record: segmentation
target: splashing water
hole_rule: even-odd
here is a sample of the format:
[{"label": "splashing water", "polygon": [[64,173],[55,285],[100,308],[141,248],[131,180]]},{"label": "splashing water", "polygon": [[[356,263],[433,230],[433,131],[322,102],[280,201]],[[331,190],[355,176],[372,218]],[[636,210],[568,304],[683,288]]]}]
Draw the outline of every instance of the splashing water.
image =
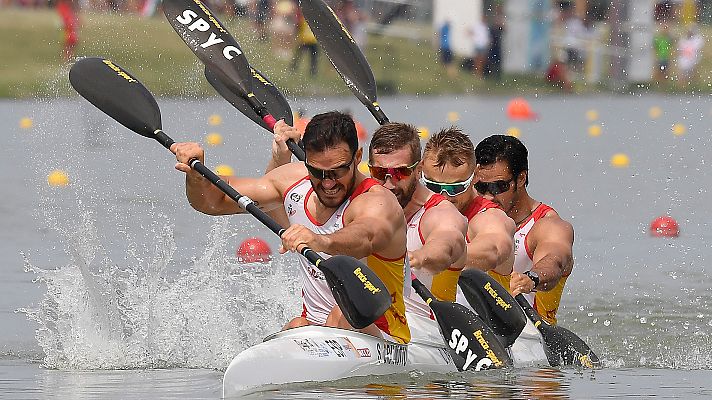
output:
[{"label": "splashing water", "polygon": [[270,265],[238,265],[231,259],[218,256],[230,237],[225,219],[220,219],[213,227],[204,253],[187,269],[181,270],[177,277],[168,277],[167,270],[176,249],[172,225],[165,220],[156,233],[152,254],[145,260],[130,251],[127,267],[120,267],[111,261],[100,243],[91,214],[85,212],[76,227],[61,230],[61,236],[66,239],[72,262],[53,271],[36,267],[24,254],[25,270],[37,275],[36,281],[46,284],[47,291],[37,309],[20,309],[29,319],[39,324],[35,337],[45,354],[44,363],[46,367],[60,369],[134,369],[175,367],[224,369],[238,352],[259,341],[267,334],[277,330],[297,309],[298,296],[294,294],[299,284],[288,266],[274,262]]}]

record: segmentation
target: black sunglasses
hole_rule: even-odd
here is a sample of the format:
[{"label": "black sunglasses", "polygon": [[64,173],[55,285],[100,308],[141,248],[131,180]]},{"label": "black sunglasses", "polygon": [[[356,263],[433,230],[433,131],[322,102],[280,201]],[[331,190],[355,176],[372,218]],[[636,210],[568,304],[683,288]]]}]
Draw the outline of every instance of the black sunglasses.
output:
[{"label": "black sunglasses", "polygon": [[514,177],[508,180],[499,180],[491,182],[487,182],[479,181],[474,184],[474,186],[477,192],[482,195],[489,193],[495,196],[507,192],[510,188],[510,184],[514,181]]},{"label": "black sunglasses", "polygon": [[313,177],[320,180],[337,180],[343,178],[350,170],[350,168],[355,158],[355,152],[351,159],[346,163],[340,166],[330,169],[322,169],[309,165],[305,160],[305,165],[307,169],[309,174]]}]

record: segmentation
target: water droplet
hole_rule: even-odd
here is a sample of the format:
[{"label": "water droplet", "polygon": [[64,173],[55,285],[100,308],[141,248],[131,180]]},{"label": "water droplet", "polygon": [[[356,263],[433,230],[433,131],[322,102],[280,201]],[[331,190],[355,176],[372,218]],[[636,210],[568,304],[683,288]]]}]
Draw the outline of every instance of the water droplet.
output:
[{"label": "water droplet", "polygon": [[604,320],[603,324],[605,325],[603,326],[610,326],[611,322],[610,320]]},{"label": "water droplet", "polygon": [[641,317],[640,319],[640,323],[642,324],[646,324],[647,322],[647,318],[645,317]]}]

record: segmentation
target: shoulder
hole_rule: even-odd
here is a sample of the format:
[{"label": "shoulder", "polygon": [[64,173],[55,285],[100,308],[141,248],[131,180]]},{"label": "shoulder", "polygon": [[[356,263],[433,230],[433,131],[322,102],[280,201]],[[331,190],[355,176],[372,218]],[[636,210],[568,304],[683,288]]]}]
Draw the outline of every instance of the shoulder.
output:
[{"label": "shoulder", "polygon": [[347,213],[351,214],[358,213],[374,213],[379,214],[384,213],[384,217],[393,212],[399,210],[401,215],[403,214],[402,209],[395,196],[387,189],[380,185],[375,185],[370,187],[365,191],[352,199],[347,209]]},{"label": "shoulder", "polygon": [[474,215],[472,219],[470,219],[469,224],[471,226],[481,226],[485,225],[489,226],[494,225],[500,225],[513,230],[514,228],[514,222],[501,208],[486,208]]},{"label": "shoulder", "polygon": [[263,178],[271,183],[278,190],[281,195],[283,195],[296,183],[307,176],[307,171],[303,163],[304,162],[295,162],[283,165],[276,168],[267,173]]},{"label": "shoulder", "polygon": [[456,206],[446,199],[431,207],[425,212],[421,218],[421,224],[425,223],[443,227],[453,227],[459,230],[465,230],[467,225],[467,220],[459,211]]},{"label": "shoulder", "polygon": [[572,225],[567,221],[563,220],[555,210],[550,209],[546,214],[535,222],[529,234],[534,238],[552,238],[557,237],[566,238],[570,237],[572,241],[573,239],[574,230]]}]

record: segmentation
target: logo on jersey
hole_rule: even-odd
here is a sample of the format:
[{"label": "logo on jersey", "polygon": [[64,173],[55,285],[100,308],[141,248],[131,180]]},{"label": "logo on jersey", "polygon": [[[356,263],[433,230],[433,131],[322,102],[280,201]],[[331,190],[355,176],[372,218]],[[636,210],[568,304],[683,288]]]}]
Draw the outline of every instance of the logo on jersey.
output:
[{"label": "logo on jersey", "polygon": [[289,217],[293,216],[296,212],[297,211],[293,208],[292,204],[289,204],[287,208],[287,213]]},{"label": "logo on jersey", "polygon": [[290,199],[295,202],[299,202],[301,200],[302,196],[300,194],[296,193],[292,193],[290,196]]}]

